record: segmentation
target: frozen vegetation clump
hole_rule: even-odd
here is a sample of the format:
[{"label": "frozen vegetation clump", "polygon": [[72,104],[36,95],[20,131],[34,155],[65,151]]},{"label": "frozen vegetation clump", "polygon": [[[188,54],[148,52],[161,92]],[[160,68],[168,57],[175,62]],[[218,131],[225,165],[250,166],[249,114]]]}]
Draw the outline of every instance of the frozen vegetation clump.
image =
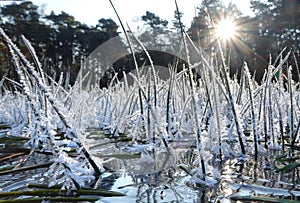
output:
[{"label": "frozen vegetation clump", "polygon": [[[7,133],[16,136],[25,137],[29,139],[25,145],[33,150],[39,150],[53,154],[53,163],[44,177],[49,178],[49,186],[60,185],[65,189],[80,188],[83,186],[87,186],[100,177],[102,169],[101,162],[96,163],[85,145],[85,131],[86,117],[95,116],[86,112],[93,110],[88,107],[94,106],[89,102],[94,100],[87,94],[79,91],[76,85],[68,90],[63,89],[62,85],[48,78],[43,71],[34,51],[28,40],[22,36],[23,41],[34,59],[35,64],[30,63],[19,49],[8,37],[0,28],[0,33],[6,42],[11,53],[15,69],[20,79],[19,83],[14,82],[16,89],[20,89],[20,91],[12,92],[6,91],[1,96],[1,109],[2,113],[1,122],[11,126],[11,130]],[[75,152],[71,157],[70,153],[73,149]],[[92,119],[88,121],[93,125]]]}]

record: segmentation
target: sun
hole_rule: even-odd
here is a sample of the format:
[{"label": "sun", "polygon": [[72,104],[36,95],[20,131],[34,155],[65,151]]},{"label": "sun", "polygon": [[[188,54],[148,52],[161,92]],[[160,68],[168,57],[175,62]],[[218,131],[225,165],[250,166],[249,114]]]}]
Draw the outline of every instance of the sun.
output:
[{"label": "sun", "polygon": [[232,39],[236,34],[236,26],[234,22],[230,19],[223,19],[217,24],[216,29],[216,36],[222,40],[226,41],[227,40]]}]

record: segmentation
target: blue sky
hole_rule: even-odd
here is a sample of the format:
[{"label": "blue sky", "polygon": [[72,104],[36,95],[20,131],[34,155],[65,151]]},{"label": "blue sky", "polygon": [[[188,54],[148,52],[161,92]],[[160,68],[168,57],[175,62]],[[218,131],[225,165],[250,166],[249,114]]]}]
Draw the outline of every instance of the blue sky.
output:
[{"label": "blue sky", "polygon": [[[111,18],[117,22],[117,20],[109,3],[109,0],[31,0],[34,4],[39,6],[42,9],[44,9],[45,13],[48,14],[53,10],[54,10],[56,14],[60,13],[62,10],[66,12],[75,17],[75,19],[88,25],[96,25],[100,18]],[[130,26],[134,29],[138,26],[136,22],[143,15],[144,15],[147,10],[156,14],[162,18],[167,20],[171,23],[174,13],[175,7],[174,0],[112,0],[121,17],[123,21],[128,22]],[[188,27],[192,19],[195,15],[195,8],[202,0],[177,0],[181,11],[184,13],[183,21]],[[250,0],[231,0],[231,1],[237,5],[242,12],[246,13],[250,13]],[[225,3],[229,3],[230,0],[224,0]]]}]

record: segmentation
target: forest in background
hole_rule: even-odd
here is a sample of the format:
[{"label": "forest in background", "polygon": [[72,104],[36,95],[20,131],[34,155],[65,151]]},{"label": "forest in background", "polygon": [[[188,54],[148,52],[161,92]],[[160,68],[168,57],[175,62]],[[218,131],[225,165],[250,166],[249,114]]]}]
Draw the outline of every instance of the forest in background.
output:
[{"label": "forest in background", "polygon": [[[190,25],[184,25],[192,40],[211,56],[218,55],[217,42],[211,18],[216,22],[225,17],[233,19],[237,26],[237,36],[225,42],[225,57],[232,74],[239,73],[245,60],[258,81],[262,78],[263,74],[269,63],[276,63],[275,59],[284,48],[292,52],[284,67],[293,66],[293,76],[295,80],[299,80],[300,44],[300,0],[270,0],[266,1],[250,0],[255,16],[244,16],[234,4],[226,6],[219,0],[203,0],[197,9],[197,13]],[[112,38],[120,35],[118,24],[111,19],[100,18],[96,26],[89,26],[78,21],[72,16],[65,12],[58,14],[52,12],[48,15],[39,12],[39,7],[28,1],[22,1],[1,7],[0,14],[0,22],[1,26],[19,48],[26,53],[26,49],[21,38],[21,34],[30,40],[46,73],[57,80],[63,72],[65,77],[69,75],[69,83],[74,84],[78,72],[85,58],[101,44]],[[171,39],[170,47],[176,43],[176,39],[171,40],[176,33],[180,33],[180,26],[176,12],[174,12],[174,20],[169,22],[148,11],[141,18],[145,28],[141,36],[146,38],[152,34],[166,36]],[[18,80],[11,62],[9,50],[3,40],[0,38],[0,78],[7,78]],[[114,65],[115,70],[129,71],[135,66],[127,60],[126,66],[118,64]],[[148,42],[164,46],[168,46],[160,37]],[[117,47],[112,47],[110,51],[117,51]],[[8,88],[10,81],[5,79]],[[153,58],[160,57],[154,55]]]}]

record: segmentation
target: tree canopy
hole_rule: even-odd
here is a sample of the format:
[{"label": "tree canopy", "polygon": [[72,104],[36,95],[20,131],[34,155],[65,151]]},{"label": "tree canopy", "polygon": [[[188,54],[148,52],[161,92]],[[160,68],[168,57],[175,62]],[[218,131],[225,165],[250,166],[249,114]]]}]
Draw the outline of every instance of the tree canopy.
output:
[{"label": "tree canopy", "polygon": [[196,42],[208,52],[212,50],[216,50],[217,44],[215,33],[216,25],[221,19],[230,18],[236,25],[236,35],[224,44],[225,49],[224,51],[227,62],[230,66],[234,74],[243,67],[244,60],[248,63],[252,70],[256,75],[257,80],[260,80],[266,68],[268,67],[270,59],[274,61],[281,51],[286,48],[286,51],[291,51],[295,57],[288,60],[289,64],[293,66],[293,70],[295,74],[293,74],[294,79],[299,79],[297,63],[299,65],[300,51],[300,1],[296,0],[271,0],[265,1],[255,0],[251,0],[251,7],[255,14],[255,17],[242,15],[235,5],[230,4],[226,7],[220,0],[203,0],[201,4],[198,8],[198,14],[193,20],[189,29],[189,33],[192,39]]},{"label": "tree canopy", "polygon": [[[38,11],[38,7],[29,1],[18,3],[20,4],[15,3],[2,7],[0,11],[1,26],[20,48],[22,47],[21,34],[31,41],[42,64],[47,73],[58,78],[60,73],[71,74],[71,83],[74,83],[78,71],[83,59],[96,49],[99,45],[113,37],[118,36],[119,33],[117,32],[118,26],[112,19],[99,19],[98,24],[94,26],[87,26],[86,24],[76,21],[74,17],[65,12],[57,14],[52,11],[49,15],[42,16]],[[14,71],[8,58],[9,55],[4,44],[0,44],[1,64],[1,77],[6,74],[10,77],[14,78]]]}]

